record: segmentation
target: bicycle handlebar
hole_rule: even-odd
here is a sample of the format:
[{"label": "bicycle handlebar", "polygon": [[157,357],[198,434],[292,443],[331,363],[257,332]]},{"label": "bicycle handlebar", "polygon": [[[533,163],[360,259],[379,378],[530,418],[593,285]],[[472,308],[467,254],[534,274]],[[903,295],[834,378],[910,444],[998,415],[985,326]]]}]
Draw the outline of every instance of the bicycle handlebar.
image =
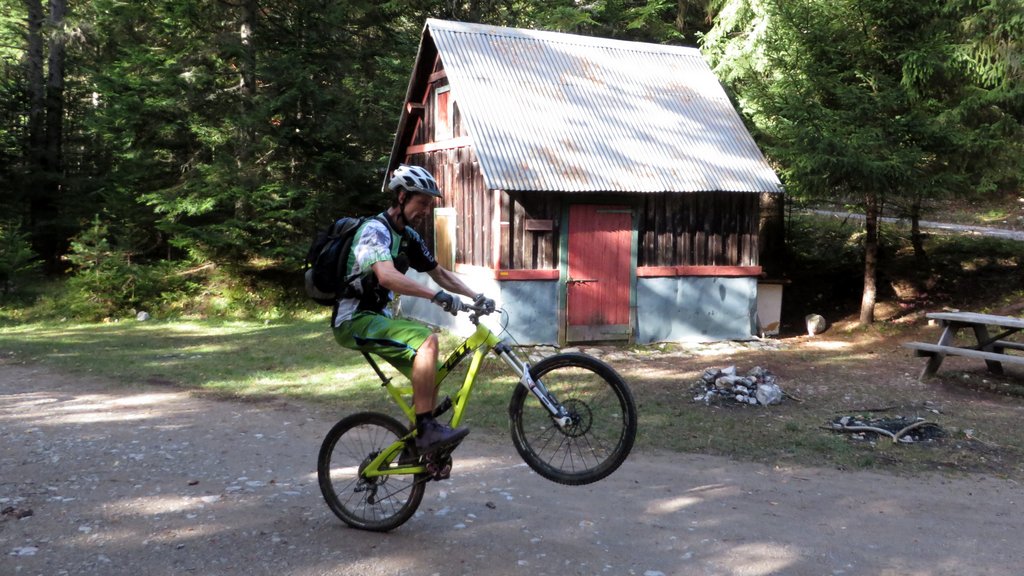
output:
[{"label": "bicycle handlebar", "polygon": [[470,317],[470,321],[475,325],[481,317],[491,314],[497,311],[497,307],[490,308],[469,303],[464,303],[462,308]]}]

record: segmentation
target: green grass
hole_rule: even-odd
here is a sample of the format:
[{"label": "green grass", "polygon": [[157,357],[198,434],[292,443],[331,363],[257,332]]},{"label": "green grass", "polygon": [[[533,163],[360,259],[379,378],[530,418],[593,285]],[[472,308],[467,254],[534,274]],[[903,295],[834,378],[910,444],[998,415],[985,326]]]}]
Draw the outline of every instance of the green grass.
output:
[{"label": "green grass", "polygon": [[[360,354],[336,345],[324,318],[272,322],[250,321],[205,321],[88,323],[42,322],[4,327],[0,335],[0,354],[18,361],[45,364],[69,373],[98,375],[125,386],[153,384],[172,385],[227,397],[250,398],[285,397],[313,401],[347,411],[362,409],[387,410],[398,415],[373,371]],[[477,426],[494,427],[504,426],[505,405],[516,380],[506,375],[507,369],[496,359],[489,359],[481,369],[467,421]],[[445,392],[464,380],[467,359],[441,389]],[[385,373],[400,380],[402,376],[382,362]],[[446,336],[445,343],[454,343],[456,339]]]}]

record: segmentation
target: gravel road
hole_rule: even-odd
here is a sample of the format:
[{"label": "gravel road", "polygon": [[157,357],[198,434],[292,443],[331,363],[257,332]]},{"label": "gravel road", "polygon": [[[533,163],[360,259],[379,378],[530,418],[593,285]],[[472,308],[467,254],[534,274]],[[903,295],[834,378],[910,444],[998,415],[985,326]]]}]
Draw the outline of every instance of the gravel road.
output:
[{"label": "gravel road", "polygon": [[687,454],[636,453],[610,478],[587,487],[565,487],[543,480],[520,462],[507,438],[473,434],[458,451],[452,479],[430,485],[418,515],[398,530],[384,535],[351,530],[333,517],[321,499],[315,477],[315,457],[320,440],[338,416],[313,405],[291,402],[248,402],[215,400],[164,387],[115,388],[100,380],[63,375],[36,365],[0,364],[0,575],[240,575],[601,575],[949,575],[1020,575],[1024,557],[1021,535],[1024,488],[1006,480],[980,476],[911,478],[827,469],[784,469]]}]

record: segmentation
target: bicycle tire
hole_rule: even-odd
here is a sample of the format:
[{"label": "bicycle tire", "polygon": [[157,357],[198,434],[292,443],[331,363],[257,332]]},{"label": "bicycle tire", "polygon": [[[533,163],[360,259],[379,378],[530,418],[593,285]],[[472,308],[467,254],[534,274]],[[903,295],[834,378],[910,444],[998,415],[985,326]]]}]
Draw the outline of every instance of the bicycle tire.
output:
[{"label": "bicycle tire", "polygon": [[509,404],[510,427],[513,443],[524,461],[541,476],[557,483],[572,485],[588,484],[604,478],[616,470],[625,460],[632,448],[637,433],[637,415],[635,402],[627,384],[611,366],[589,355],[570,353],[546,357],[530,369],[532,379],[541,381],[548,390],[571,414],[574,422],[562,430],[548,411],[525,386],[516,386]]},{"label": "bicycle tire", "polygon": [[[329,508],[349,526],[367,531],[386,532],[400,526],[413,516],[421,502],[425,489],[424,482],[416,475],[389,475],[367,478],[361,475],[362,466],[374,458],[382,450],[407,434],[409,430],[396,419],[382,413],[364,412],[348,416],[336,423],[324,438],[318,457],[317,470],[320,489]],[[400,459],[415,459],[413,447],[407,447],[401,455]]]}]

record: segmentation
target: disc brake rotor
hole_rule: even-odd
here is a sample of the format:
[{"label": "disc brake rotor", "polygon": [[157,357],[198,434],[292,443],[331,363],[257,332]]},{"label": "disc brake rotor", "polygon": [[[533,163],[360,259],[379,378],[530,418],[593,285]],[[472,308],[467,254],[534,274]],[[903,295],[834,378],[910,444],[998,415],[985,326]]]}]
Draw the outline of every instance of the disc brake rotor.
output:
[{"label": "disc brake rotor", "polygon": [[593,422],[593,415],[591,409],[584,401],[576,399],[570,399],[562,403],[564,407],[570,415],[570,424],[562,428],[562,432],[568,436],[576,438],[586,435],[591,429]]}]

